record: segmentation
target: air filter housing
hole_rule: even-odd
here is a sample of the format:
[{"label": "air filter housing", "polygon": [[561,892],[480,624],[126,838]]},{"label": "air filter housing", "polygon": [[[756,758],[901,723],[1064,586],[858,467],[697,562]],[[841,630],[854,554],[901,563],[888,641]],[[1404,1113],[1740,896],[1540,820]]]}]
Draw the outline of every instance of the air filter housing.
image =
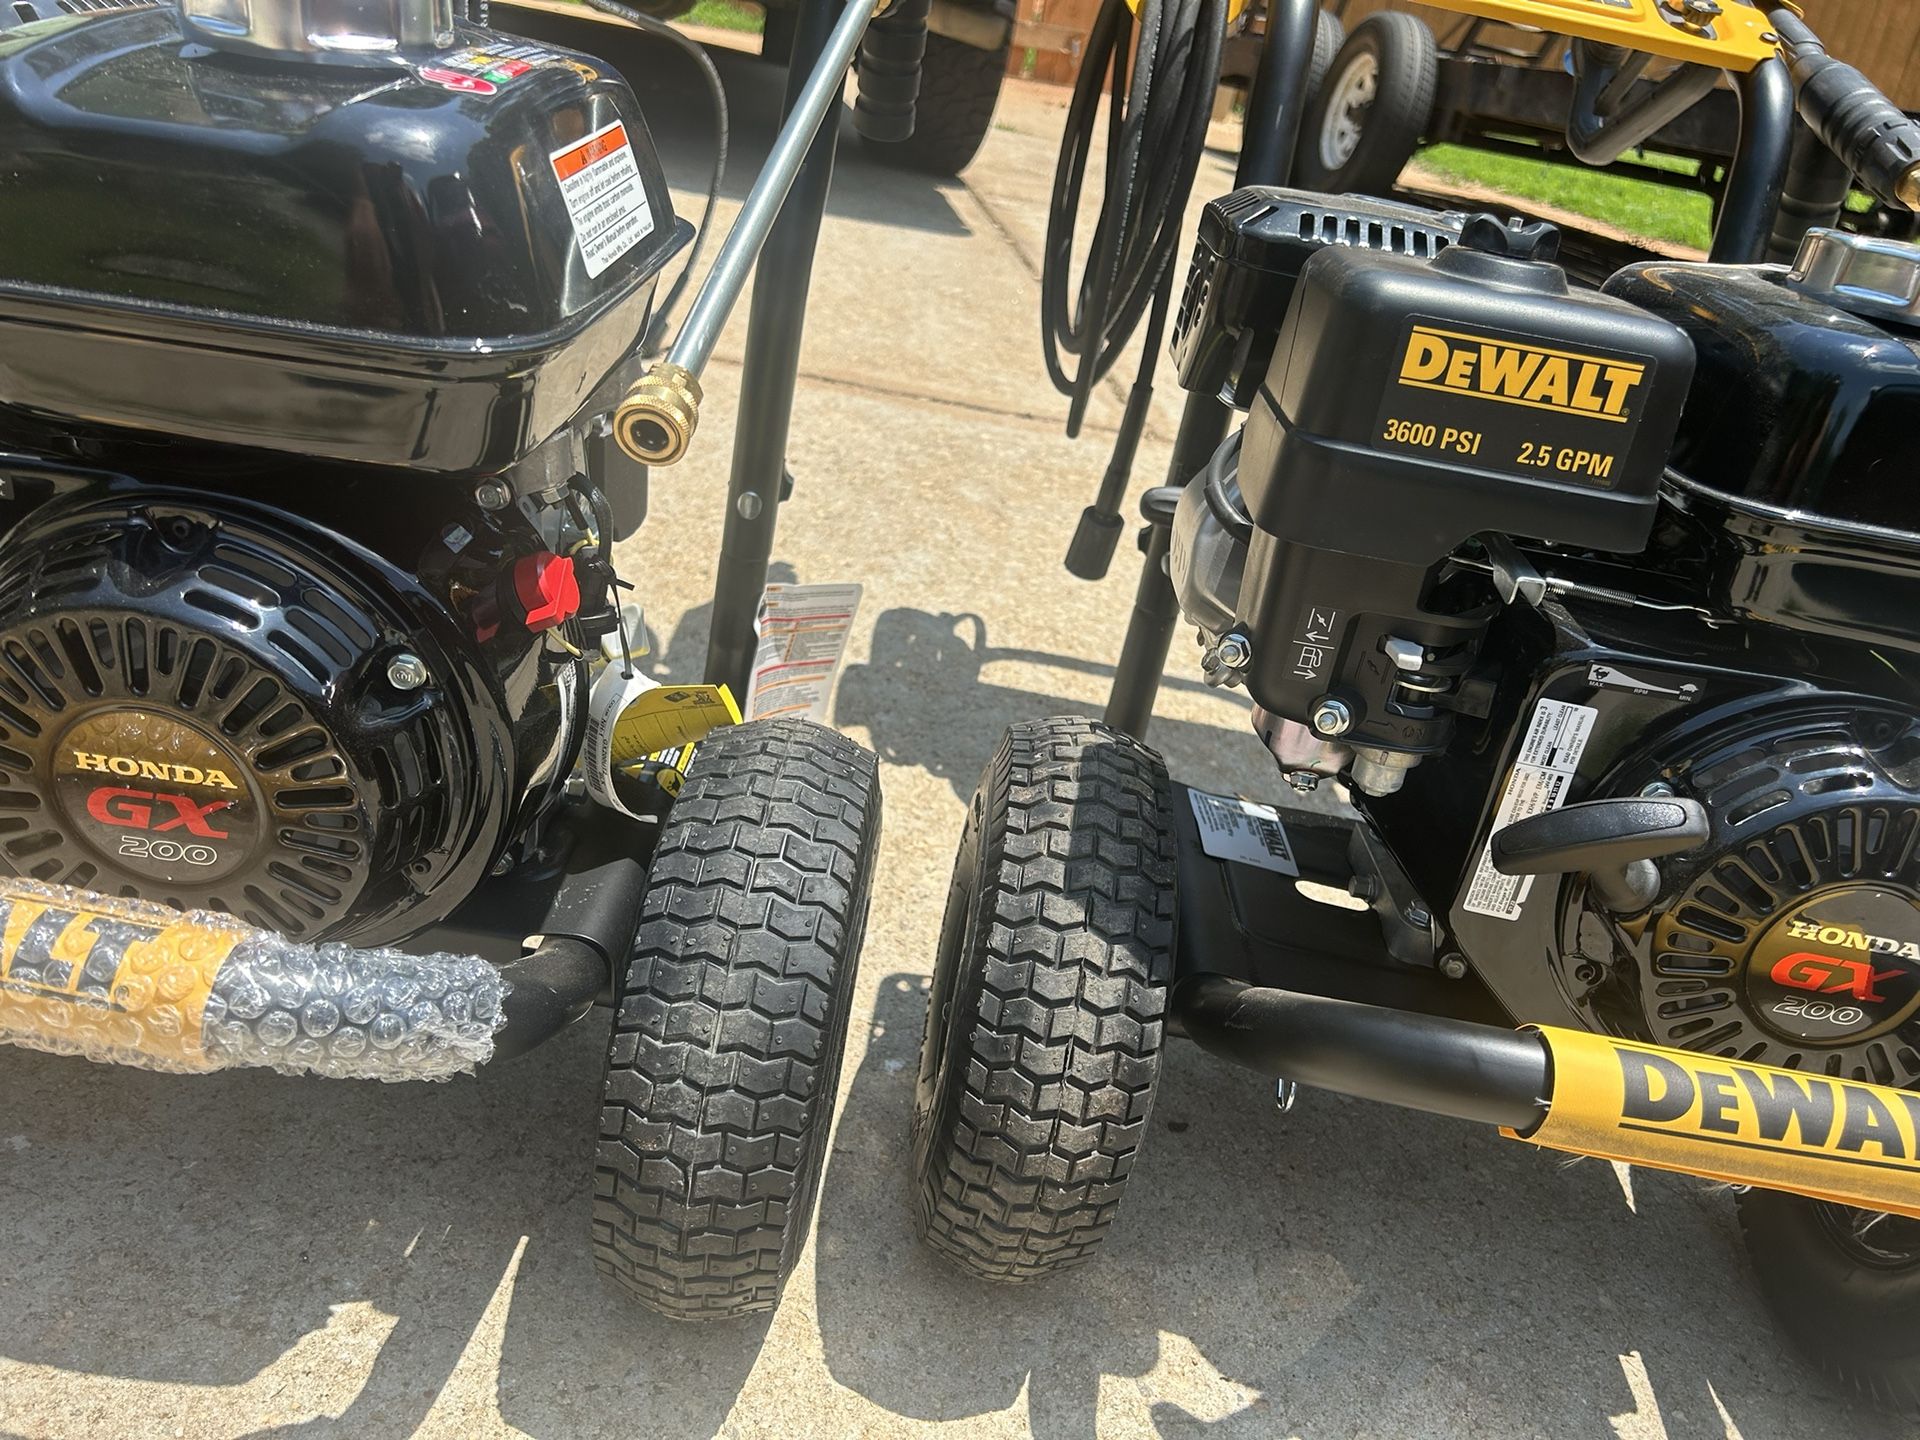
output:
[{"label": "air filter housing", "polygon": [[1255,186],[1243,188],[1206,205],[1173,332],[1172,351],[1181,385],[1188,390],[1220,395],[1242,410],[1250,406],[1265,375],[1301,269],[1312,255],[1328,247],[1347,247],[1426,260],[1457,239],[1465,216],[1372,198]]}]

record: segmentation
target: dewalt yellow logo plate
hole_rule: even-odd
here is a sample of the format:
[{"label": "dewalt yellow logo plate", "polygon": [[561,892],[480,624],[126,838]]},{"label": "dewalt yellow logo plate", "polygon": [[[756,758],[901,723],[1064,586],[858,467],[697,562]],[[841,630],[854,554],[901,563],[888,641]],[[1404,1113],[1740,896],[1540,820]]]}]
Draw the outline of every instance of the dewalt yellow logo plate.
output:
[{"label": "dewalt yellow logo plate", "polygon": [[1399,384],[1574,416],[1624,424],[1632,418],[1629,407],[1647,372],[1646,364],[1530,345],[1489,336],[1417,325],[1409,332],[1398,375]]},{"label": "dewalt yellow logo plate", "polygon": [[236,946],[253,932],[241,924],[203,924],[159,906],[8,880],[0,883],[0,1040],[100,1060],[148,1059],[169,1070],[209,1069],[201,1044],[206,1005],[218,972]]},{"label": "dewalt yellow logo plate", "polygon": [[1545,1028],[1539,1031],[1552,1056],[1553,1090],[1548,1118],[1524,1139],[1545,1147],[1815,1196],[1847,1205],[1920,1217],[1920,1093],[1628,1042],[1582,1032]]},{"label": "dewalt yellow logo plate", "polygon": [[1466,329],[1418,316],[1407,321],[1389,358],[1388,379],[1370,443],[1376,449],[1405,452],[1523,477],[1607,489],[1620,481],[1657,369],[1650,358],[1605,350],[1565,348],[1494,330]]}]

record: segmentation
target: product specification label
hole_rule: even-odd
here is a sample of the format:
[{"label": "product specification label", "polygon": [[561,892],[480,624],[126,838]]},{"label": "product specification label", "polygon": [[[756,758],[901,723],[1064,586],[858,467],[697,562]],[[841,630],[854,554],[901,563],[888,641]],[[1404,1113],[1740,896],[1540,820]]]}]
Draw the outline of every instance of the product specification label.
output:
[{"label": "product specification label", "polygon": [[1651,393],[1654,367],[1650,361],[1625,354],[1558,349],[1505,333],[1460,330],[1417,317],[1409,321],[1396,351],[1397,369],[1385,393],[1370,442],[1375,449],[1415,452],[1480,468],[1607,489],[1616,484],[1640,421],[1645,396]]},{"label": "product specification label", "polygon": [[577,142],[552,153],[549,159],[558,180],[588,274],[596,278],[632,246],[654,232],[653,218],[625,124],[617,121]]},{"label": "product specification label", "polygon": [[[1516,821],[1562,807],[1599,714],[1594,707],[1543,699],[1537,706],[1503,792],[1493,826],[1494,832]],[[1535,877],[1503,875],[1493,867],[1489,845],[1481,857],[1463,904],[1465,911],[1508,921],[1518,919]]]},{"label": "product specification label", "polygon": [[1189,789],[1188,795],[1204,852],[1212,858],[1249,865],[1295,878],[1300,874],[1287,833],[1274,806]]}]

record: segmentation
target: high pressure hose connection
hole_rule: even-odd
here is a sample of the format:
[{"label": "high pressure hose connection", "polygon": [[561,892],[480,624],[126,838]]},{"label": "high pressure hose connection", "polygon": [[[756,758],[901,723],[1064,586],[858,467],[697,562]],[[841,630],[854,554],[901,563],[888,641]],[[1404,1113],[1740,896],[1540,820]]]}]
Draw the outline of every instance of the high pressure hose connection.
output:
[{"label": "high pressure hose connection", "polygon": [[1798,111],[1820,138],[1855,175],[1862,186],[1884,201],[1920,210],[1920,124],[1905,114],[1857,69],[1831,57],[1815,33],[1790,9],[1776,8],[1767,17],[1780,37],[1797,94]]}]

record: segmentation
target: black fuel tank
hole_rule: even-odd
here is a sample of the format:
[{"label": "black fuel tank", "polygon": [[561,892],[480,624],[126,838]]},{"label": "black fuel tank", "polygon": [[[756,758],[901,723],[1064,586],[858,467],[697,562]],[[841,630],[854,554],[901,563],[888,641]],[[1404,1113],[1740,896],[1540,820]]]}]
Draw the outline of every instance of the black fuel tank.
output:
[{"label": "black fuel tank", "polygon": [[1603,289],[1684,329],[1693,340],[1698,362],[1673,454],[1673,467],[1694,483],[1731,498],[1802,513],[1806,518],[1920,533],[1920,331],[1863,317],[1796,289],[1785,266],[1744,267],[1656,262],[1627,267]]},{"label": "black fuel tank", "polygon": [[634,346],[662,264],[686,240],[631,89],[593,59],[459,24],[444,49],[366,66],[310,65],[210,48],[187,32],[174,5],[45,19],[0,30],[0,401],[55,418],[446,473],[503,469],[570,420]]}]

